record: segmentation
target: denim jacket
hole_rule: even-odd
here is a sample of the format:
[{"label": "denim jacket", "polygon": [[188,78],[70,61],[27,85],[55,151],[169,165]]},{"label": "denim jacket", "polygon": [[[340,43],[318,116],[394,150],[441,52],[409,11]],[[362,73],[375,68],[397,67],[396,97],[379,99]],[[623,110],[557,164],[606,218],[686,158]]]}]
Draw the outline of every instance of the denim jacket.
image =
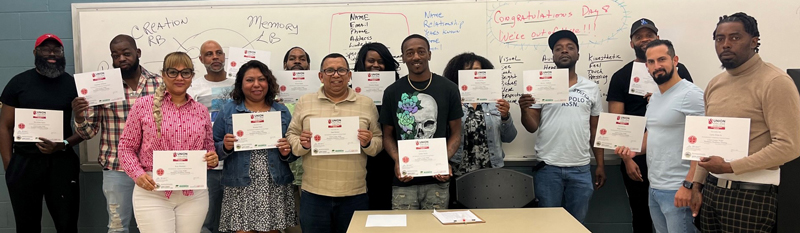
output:
[{"label": "denim jacket", "polygon": [[[223,142],[225,135],[233,133],[232,118],[232,114],[245,113],[252,113],[244,107],[244,102],[237,104],[233,101],[229,101],[224,104],[222,109],[217,116],[213,129],[213,133],[216,151],[220,160],[224,160],[223,177],[221,183],[226,186],[242,187],[251,184],[249,173],[251,158],[251,151],[241,151],[229,153],[225,152]],[[269,171],[275,183],[280,184],[290,184],[293,180],[293,175],[289,167],[288,163],[299,158],[291,153],[285,157],[281,155],[277,149],[268,149],[267,155],[269,166]],[[281,123],[282,135],[286,134],[288,126],[291,121],[291,115],[285,105],[275,102],[269,111],[281,111]]]},{"label": "denim jacket", "polygon": [[[502,143],[509,143],[513,141],[517,135],[517,131],[513,122],[510,113],[508,119],[504,121],[501,119],[501,115],[494,103],[479,103],[482,107],[485,116],[487,143],[491,154],[490,159],[492,167],[503,167],[505,155],[502,148]],[[455,164],[459,164],[465,153],[463,147],[466,133],[464,129],[470,106],[469,104],[462,104],[462,111],[464,112],[464,116],[462,116],[462,123],[461,144],[458,150],[450,160],[451,163]]]}]

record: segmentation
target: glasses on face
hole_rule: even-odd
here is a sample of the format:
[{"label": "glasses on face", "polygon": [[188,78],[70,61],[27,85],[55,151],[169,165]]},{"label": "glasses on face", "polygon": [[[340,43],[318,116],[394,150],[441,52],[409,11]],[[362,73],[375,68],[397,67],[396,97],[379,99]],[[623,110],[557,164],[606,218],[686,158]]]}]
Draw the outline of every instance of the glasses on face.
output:
[{"label": "glasses on face", "polygon": [[35,49],[40,53],[40,54],[45,55],[53,54],[58,56],[63,55],[64,51],[62,47],[51,48],[45,47],[39,47]]},{"label": "glasses on face", "polygon": [[167,75],[166,76],[173,79],[178,77],[178,75],[182,76],[185,79],[190,79],[194,76],[194,72],[192,68],[187,68],[182,70],[178,70],[174,68],[168,68],[163,72]]},{"label": "glasses on face", "polygon": [[328,76],[333,76],[334,74],[338,74],[341,76],[346,75],[349,71],[348,69],[344,68],[335,69],[331,68],[330,68],[323,70],[323,73]]}]

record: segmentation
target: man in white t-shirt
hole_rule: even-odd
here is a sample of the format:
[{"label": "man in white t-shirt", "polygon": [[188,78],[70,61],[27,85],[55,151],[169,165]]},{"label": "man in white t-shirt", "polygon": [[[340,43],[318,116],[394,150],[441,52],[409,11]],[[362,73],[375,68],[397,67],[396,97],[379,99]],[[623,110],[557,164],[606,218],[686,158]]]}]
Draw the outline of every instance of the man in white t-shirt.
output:
[{"label": "man in white t-shirt", "polygon": [[[575,66],[579,58],[579,46],[577,36],[571,31],[563,30],[552,34],[548,39],[549,45],[553,53],[553,61],[557,68],[569,68],[569,102],[554,104],[536,104],[536,100],[530,95],[522,95],[519,100],[521,110],[521,122],[528,132],[539,132],[535,147],[537,159],[541,161],[535,168],[534,187],[536,197],[541,207],[562,207],[583,224],[588,209],[593,190],[602,187],[606,179],[604,170],[603,149],[593,148],[599,114],[603,111],[600,89],[596,83],[576,74]],[[594,151],[597,164],[594,184],[590,168],[590,157]]]},{"label": "man in white t-shirt", "polygon": [[[216,41],[210,40],[203,43],[200,49],[200,54],[199,58],[201,62],[205,66],[207,73],[202,79],[195,79],[187,92],[191,95],[193,99],[207,107],[211,115],[212,125],[216,117],[216,114],[220,111],[224,101],[229,98],[229,95],[234,85],[235,79],[228,79],[226,71],[224,70],[225,54],[221,46]],[[221,185],[223,161],[220,161],[217,167],[207,171],[207,183],[209,195],[209,206],[207,215],[202,230],[203,233],[212,232],[218,232],[219,224],[219,220],[224,187]]]}]

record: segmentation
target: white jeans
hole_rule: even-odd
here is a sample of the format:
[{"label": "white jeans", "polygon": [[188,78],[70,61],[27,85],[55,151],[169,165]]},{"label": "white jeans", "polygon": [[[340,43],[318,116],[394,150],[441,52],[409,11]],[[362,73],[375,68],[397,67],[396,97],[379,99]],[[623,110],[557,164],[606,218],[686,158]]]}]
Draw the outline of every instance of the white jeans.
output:
[{"label": "white jeans", "polygon": [[135,218],[139,229],[143,233],[196,233],[200,232],[208,210],[209,204],[208,190],[195,190],[192,196],[184,196],[181,191],[174,191],[168,200],[162,191],[148,191],[136,186],[133,192],[133,206]]}]

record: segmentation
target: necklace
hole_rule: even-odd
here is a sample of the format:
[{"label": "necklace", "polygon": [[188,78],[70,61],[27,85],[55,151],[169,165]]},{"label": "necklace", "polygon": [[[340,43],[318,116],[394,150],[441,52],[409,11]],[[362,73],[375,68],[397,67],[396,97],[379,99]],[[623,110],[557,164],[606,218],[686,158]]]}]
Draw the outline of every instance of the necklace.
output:
[{"label": "necklace", "polygon": [[427,89],[430,85],[432,81],[432,72],[431,74],[431,78],[430,76],[428,84],[422,89],[419,89],[415,87],[412,83],[410,79],[410,75],[408,78],[408,82],[412,88],[419,92],[421,92]]}]

